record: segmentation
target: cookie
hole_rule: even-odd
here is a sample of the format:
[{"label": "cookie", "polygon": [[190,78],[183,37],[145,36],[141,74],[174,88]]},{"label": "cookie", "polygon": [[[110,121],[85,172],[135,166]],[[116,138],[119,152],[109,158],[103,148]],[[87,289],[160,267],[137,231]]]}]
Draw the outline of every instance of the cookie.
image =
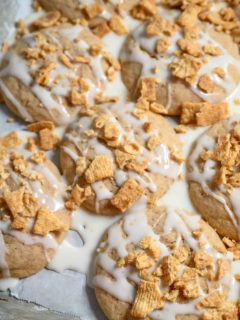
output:
[{"label": "cookie", "polygon": [[208,223],[222,236],[240,241],[240,222],[239,195],[240,177],[239,169],[240,133],[240,122],[239,117],[234,116],[227,120],[216,124],[209,129],[196,141],[188,160],[188,176],[190,196],[194,205]]},{"label": "cookie", "polygon": [[[150,102],[157,102],[162,105],[161,114],[176,115],[181,114],[183,104],[188,102],[195,103],[208,102],[218,108],[218,104],[231,95],[237,87],[240,77],[240,69],[235,67],[240,61],[238,47],[230,35],[223,31],[216,31],[209,23],[207,8],[211,5],[205,1],[202,6],[189,4],[180,8],[164,9],[148,22],[136,28],[128,37],[120,55],[122,78],[133,100],[144,99]],[[155,95],[150,97],[144,94],[144,86],[146,81],[150,81],[155,89]]]},{"label": "cookie", "polygon": [[146,111],[133,103],[124,104],[118,103],[93,110],[90,115],[82,116],[79,121],[70,126],[62,142],[60,154],[60,162],[63,173],[69,184],[73,184],[69,205],[78,206],[82,205],[92,212],[105,215],[113,215],[127,210],[139,199],[142,194],[147,194],[149,205],[154,206],[156,201],[167,191],[172,182],[176,180],[180,172],[183,159],[181,152],[181,145],[174,131],[168,122],[162,117]]},{"label": "cookie", "polygon": [[93,281],[98,302],[108,320],[139,319],[175,319],[182,320],[213,319],[224,318],[230,315],[236,319],[238,314],[237,306],[231,299],[231,294],[234,290],[234,277],[231,273],[232,267],[232,258],[228,255],[224,245],[214,230],[198,216],[193,216],[172,208],[159,207],[146,213],[146,207],[142,205],[134,208],[129,214],[109,228],[102,240],[97,251],[95,274]]},{"label": "cookie", "polygon": [[0,70],[0,87],[1,93],[8,107],[21,118],[29,122],[45,120],[50,120],[59,125],[65,125],[71,122],[77,115],[81,108],[95,103],[95,96],[101,92],[108,81],[113,81],[116,69],[119,69],[119,64],[110,54],[103,49],[103,45],[100,40],[96,37],[86,28],[79,26],[66,25],[60,27],[46,28],[36,32],[27,34],[8,52],[4,55]]},{"label": "cookie", "polygon": [[36,150],[32,152],[26,149],[26,145],[15,131],[3,137],[0,137],[0,278],[23,278],[31,275],[39,271],[46,266],[54,255],[58,246],[62,241],[69,228],[70,220],[70,215],[68,210],[64,208],[65,194],[65,186],[58,170],[54,164],[46,158],[45,154],[41,151]]}]

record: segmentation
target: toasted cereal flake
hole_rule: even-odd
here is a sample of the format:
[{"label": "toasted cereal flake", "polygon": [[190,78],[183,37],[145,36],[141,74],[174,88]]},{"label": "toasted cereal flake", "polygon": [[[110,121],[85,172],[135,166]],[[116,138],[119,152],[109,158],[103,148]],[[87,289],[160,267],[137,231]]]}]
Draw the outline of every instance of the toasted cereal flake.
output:
[{"label": "toasted cereal flake", "polygon": [[139,270],[146,269],[152,267],[154,265],[154,261],[150,258],[149,257],[145,252],[142,252],[138,254],[135,260],[135,267]]},{"label": "toasted cereal flake", "polygon": [[120,133],[116,125],[110,122],[108,123],[106,123],[104,127],[103,132],[104,139],[109,140],[117,140],[119,136]]},{"label": "toasted cereal flake", "polygon": [[28,219],[24,217],[18,215],[18,216],[15,217],[11,224],[11,228],[17,230],[26,230],[28,225]]},{"label": "toasted cereal flake", "polygon": [[201,300],[201,301],[196,304],[196,308],[198,309],[205,308],[216,308],[221,307],[221,306],[224,302],[225,298],[224,294],[218,291],[214,291],[214,292],[210,294],[205,298]]},{"label": "toasted cereal flake", "polygon": [[115,149],[115,160],[117,164],[120,169],[124,169],[127,164],[132,160],[134,159],[134,155],[132,155],[130,154],[117,149],[116,151]]},{"label": "toasted cereal flake", "polygon": [[136,6],[131,10],[131,14],[133,18],[141,20],[145,20],[152,16],[154,16],[157,12],[156,0],[140,0]]},{"label": "toasted cereal flake", "polygon": [[103,45],[101,44],[94,44],[90,45],[89,51],[90,53],[93,57],[98,56],[101,52],[103,48]]},{"label": "toasted cereal flake", "polygon": [[182,107],[182,110],[180,122],[182,124],[195,124],[199,126],[205,126],[210,125],[227,118],[229,112],[227,103],[212,104],[207,102],[202,102],[200,103],[184,103]]},{"label": "toasted cereal flake", "polygon": [[192,40],[188,40],[183,38],[181,40],[180,38],[177,42],[178,45],[182,51],[194,57],[200,57],[204,55],[204,53],[201,48],[200,44],[196,42],[191,39]]},{"label": "toasted cereal flake", "polygon": [[153,276],[151,272],[147,269],[141,269],[143,270],[139,270],[139,275],[142,280],[153,282],[159,282],[159,278],[155,276]]},{"label": "toasted cereal flake", "polygon": [[122,146],[124,152],[125,150],[125,152],[130,154],[133,155],[137,155],[140,151],[140,147],[137,143],[133,142],[128,142],[130,143],[127,143]]},{"label": "toasted cereal flake", "polygon": [[156,86],[159,81],[157,78],[153,78],[149,77],[150,78],[145,77],[147,78],[143,78],[142,77],[140,86],[141,90],[141,97],[145,99],[150,102],[152,102],[156,101]]},{"label": "toasted cereal flake", "polygon": [[159,144],[161,140],[160,136],[155,135],[151,135],[153,136],[150,136],[147,142],[147,149],[151,151],[154,150],[155,147]]},{"label": "toasted cereal flake", "polygon": [[164,304],[164,301],[158,285],[156,282],[153,282],[141,280],[137,288],[137,292],[131,311],[131,316],[138,318],[144,318],[148,316],[153,310],[163,308]]},{"label": "toasted cereal flake", "polygon": [[71,104],[75,106],[76,105],[86,105],[86,98],[85,94],[81,93],[80,93],[74,89],[73,88],[70,92],[70,98]]},{"label": "toasted cereal flake", "polygon": [[44,86],[46,86],[48,84],[49,78],[49,74],[56,66],[56,62],[54,61],[45,61],[43,65],[38,71],[35,76],[35,80],[37,84]]},{"label": "toasted cereal flake", "polygon": [[74,58],[74,62],[76,63],[89,64],[90,64],[90,58],[78,55],[79,56],[75,56]]},{"label": "toasted cereal flake", "polygon": [[34,153],[33,153],[30,159],[34,162],[38,164],[40,163],[44,163],[47,159],[47,158],[44,152],[42,151],[38,151]]},{"label": "toasted cereal flake", "polygon": [[5,191],[3,197],[14,219],[18,216],[18,214],[22,212],[24,207],[23,201],[23,197],[25,189],[24,187],[20,187],[20,188],[14,191]]},{"label": "toasted cereal flake", "polygon": [[60,231],[66,231],[68,230],[68,226],[60,221],[58,217],[46,207],[44,206],[38,210],[37,215],[32,231],[32,233],[42,236],[46,236],[49,232]]},{"label": "toasted cereal flake", "polygon": [[89,186],[85,188],[81,188],[79,185],[75,185],[72,190],[70,200],[65,203],[65,207],[68,209],[73,210],[81,207],[82,203],[90,196],[91,196],[92,192],[91,187]]},{"label": "toasted cereal flake", "polygon": [[142,162],[137,161],[134,159],[130,160],[130,161],[126,163],[126,169],[129,170],[134,171],[139,174],[143,174],[146,169],[147,169],[148,165],[148,161],[146,160],[140,161]]},{"label": "toasted cereal flake", "polygon": [[146,237],[140,241],[139,245],[142,249],[146,250],[149,255],[153,258],[155,259],[159,257],[160,255],[160,249],[156,241],[151,237]]},{"label": "toasted cereal flake", "polygon": [[0,137],[0,146],[6,148],[12,148],[16,147],[21,144],[22,144],[22,140],[19,138],[18,134],[14,131],[2,137]]},{"label": "toasted cereal flake", "polygon": [[195,25],[196,25],[196,20],[197,22],[198,15],[201,11],[201,7],[196,5],[189,5],[189,7],[188,5],[179,17],[178,16],[177,22],[180,26],[185,27],[191,27]]},{"label": "toasted cereal flake", "polygon": [[175,127],[175,132],[181,134],[187,133],[188,129],[185,125],[179,125]]},{"label": "toasted cereal flake", "polygon": [[118,96],[103,96],[103,95],[101,92],[99,95],[98,93],[95,97],[95,102],[100,104],[103,103],[107,103],[112,102],[114,103],[118,102],[119,98]]},{"label": "toasted cereal flake", "polygon": [[175,59],[169,66],[173,76],[184,80],[189,83],[191,83],[199,70],[202,64],[201,62],[190,56],[186,55],[185,56],[178,58]]},{"label": "toasted cereal flake", "polygon": [[196,268],[200,270],[204,269],[208,267],[211,267],[213,263],[213,258],[205,252],[203,251],[199,251],[195,253],[194,257],[194,261]]},{"label": "toasted cereal flake", "polygon": [[44,129],[40,130],[39,134],[40,142],[40,148],[45,151],[51,150],[55,148],[59,141],[59,138],[56,136],[55,135],[53,131],[46,128],[47,129]]},{"label": "toasted cereal flake", "polygon": [[152,102],[150,105],[150,111],[151,111],[158,114],[167,114],[168,112],[166,108],[161,104],[157,102]]},{"label": "toasted cereal flake", "polygon": [[118,15],[113,15],[109,22],[110,29],[111,28],[116,34],[121,35],[123,35],[128,33],[128,29],[125,24],[122,18]]},{"label": "toasted cereal flake", "polygon": [[54,123],[51,121],[41,121],[33,123],[32,123],[27,126],[28,131],[33,132],[38,132],[44,129],[46,129],[53,130],[55,127]]},{"label": "toasted cereal flake", "polygon": [[156,48],[155,49],[157,53],[162,53],[166,51],[170,45],[171,44],[169,40],[170,39],[164,38],[162,38],[158,40],[156,44]]},{"label": "toasted cereal flake", "polygon": [[110,32],[111,29],[109,27],[107,23],[108,22],[103,22],[99,24],[92,29],[92,32],[97,36],[101,38],[105,36],[106,34]]},{"label": "toasted cereal flake", "polygon": [[208,93],[212,93],[216,91],[217,89],[216,85],[214,83],[208,74],[205,74],[201,75],[198,82],[198,86],[203,92]]},{"label": "toasted cereal flake", "polygon": [[72,64],[70,60],[65,54],[61,54],[59,57],[59,59],[64,65],[70,69],[74,69],[74,65]]},{"label": "toasted cereal flake", "polygon": [[162,271],[163,275],[162,276],[162,280],[165,285],[172,285],[175,280],[177,276],[177,273],[179,269],[179,261],[172,255],[171,255],[164,257],[162,260]]},{"label": "toasted cereal flake", "polygon": [[40,28],[45,28],[54,26],[57,23],[61,16],[61,13],[58,11],[51,11],[46,13],[45,14],[45,15],[38,20],[34,22],[34,26]]},{"label": "toasted cereal flake", "polygon": [[207,54],[214,56],[219,56],[223,54],[223,53],[220,47],[215,47],[214,45],[210,44],[206,44],[203,48],[204,52]]},{"label": "toasted cereal flake", "polygon": [[110,116],[109,114],[102,113],[102,114],[95,119],[94,118],[94,122],[93,124],[94,128],[99,129],[103,128],[107,121],[109,120]]},{"label": "toasted cereal flake", "polygon": [[213,72],[219,76],[220,78],[224,79],[226,75],[224,69],[220,67],[217,67],[213,69]]},{"label": "toasted cereal flake", "polygon": [[152,36],[157,35],[161,36],[163,34],[170,36],[174,35],[177,31],[178,30],[178,26],[160,16],[156,16],[148,25],[146,29],[146,32],[147,34]]},{"label": "toasted cereal flake", "polygon": [[186,266],[183,273],[181,277],[175,281],[174,286],[174,288],[179,289],[183,290],[182,291],[183,296],[188,299],[195,299],[199,297],[200,295],[200,285],[199,281],[198,270],[193,268],[188,267]]},{"label": "toasted cereal flake", "polygon": [[238,308],[237,307],[236,303],[230,302],[225,302],[217,309],[209,309],[203,313],[203,314],[201,317],[202,320],[218,320],[218,319],[238,320],[239,316]]},{"label": "toasted cereal flake", "polygon": [[82,175],[85,171],[87,167],[87,162],[85,157],[79,157],[76,162],[76,175],[78,176],[82,176]]},{"label": "toasted cereal flake", "polygon": [[135,203],[140,196],[144,194],[144,188],[133,179],[129,178],[123,185],[117,193],[111,200],[112,205],[119,209],[122,213],[125,211]]},{"label": "toasted cereal flake", "polygon": [[83,8],[83,12],[86,14],[87,18],[91,20],[92,19],[98,16],[102,13],[103,9],[100,4],[96,2],[96,3],[88,5],[87,5]]},{"label": "toasted cereal flake", "polygon": [[38,207],[38,199],[33,196],[33,194],[29,193],[24,193],[23,200],[24,208],[22,214],[22,216],[27,217],[34,217],[36,215]]},{"label": "toasted cereal flake", "polygon": [[88,183],[93,183],[100,180],[112,177],[113,175],[113,164],[111,159],[107,156],[103,155],[99,155],[93,160],[88,168],[85,172],[85,178]]},{"label": "toasted cereal flake", "polygon": [[229,261],[220,259],[217,260],[218,270],[216,275],[216,279],[219,280],[223,278],[224,276],[230,272],[231,272],[231,267],[229,263]]}]

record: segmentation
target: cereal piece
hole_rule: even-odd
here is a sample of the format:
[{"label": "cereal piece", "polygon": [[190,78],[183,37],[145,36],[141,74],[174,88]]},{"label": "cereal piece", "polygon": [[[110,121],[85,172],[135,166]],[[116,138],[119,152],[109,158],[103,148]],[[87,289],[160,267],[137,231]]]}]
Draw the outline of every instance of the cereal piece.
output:
[{"label": "cereal piece", "polygon": [[2,137],[0,137],[0,146],[6,148],[12,148],[16,147],[21,144],[22,144],[22,140],[19,138],[18,134],[14,131]]},{"label": "cereal piece", "polygon": [[179,261],[172,255],[171,255],[164,257],[162,260],[162,280],[165,285],[172,285],[175,280],[177,276],[177,273],[179,269]]},{"label": "cereal piece", "polygon": [[141,97],[145,99],[150,102],[152,102],[156,101],[156,86],[159,81],[155,78],[142,78],[141,81],[140,89],[141,91]]},{"label": "cereal piece", "polygon": [[212,257],[205,252],[203,251],[198,251],[200,252],[196,252],[194,256],[194,262],[197,269],[201,270],[207,268],[207,267],[211,267],[213,263],[213,261]]},{"label": "cereal piece", "polygon": [[201,75],[198,82],[198,86],[203,92],[207,93],[211,93],[215,92],[217,88],[213,81],[212,80],[209,76],[208,74],[204,74],[202,75]]},{"label": "cereal piece", "polygon": [[75,56],[74,58],[74,62],[76,63],[89,64],[90,64],[90,58],[78,55],[79,56]]},{"label": "cereal piece", "polygon": [[86,105],[86,96],[82,93],[77,92],[75,89],[72,89],[70,92],[70,98],[71,104],[75,106],[76,105]]},{"label": "cereal piece", "polygon": [[159,257],[160,255],[160,249],[158,245],[157,246],[157,241],[156,241],[150,236],[148,236],[141,240],[139,243],[140,248],[147,250],[148,254],[154,259]]},{"label": "cereal piece", "polygon": [[109,123],[105,124],[103,132],[104,139],[109,140],[117,140],[119,136],[120,133],[116,125],[112,123]]},{"label": "cereal piece", "polygon": [[109,27],[107,23],[108,22],[105,22],[101,23],[96,26],[92,29],[92,32],[97,36],[101,38],[105,36],[106,34],[110,32],[111,29]]},{"label": "cereal piece", "polygon": [[154,102],[150,104],[150,111],[151,111],[158,114],[167,114],[167,109],[161,104],[157,102]]},{"label": "cereal piece", "polygon": [[141,20],[145,20],[152,16],[154,16],[157,12],[157,8],[155,0],[140,0],[136,6],[131,10],[131,14],[133,18]]},{"label": "cereal piece", "polygon": [[138,198],[144,194],[144,188],[140,185],[133,179],[129,178],[123,185],[117,193],[112,199],[111,201],[112,205],[119,209],[122,212],[126,211],[132,204],[136,202]]},{"label": "cereal piece", "polygon": [[137,143],[133,142],[129,143],[127,143],[122,146],[123,150],[127,153],[133,155],[137,155],[140,151],[140,147]]},{"label": "cereal piece", "polygon": [[177,31],[178,30],[178,26],[160,16],[156,16],[148,25],[146,29],[146,34],[152,36],[157,35],[161,36],[163,34],[170,36],[174,35]]},{"label": "cereal piece", "polygon": [[198,309],[205,308],[216,308],[221,307],[221,306],[224,302],[225,296],[221,293],[217,291],[214,292],[196,304],[196,308]]},{"label": "cereal piece", "polygon": [[227,103],[212,104],[207,102],[203,102],[201,103],[184,103],[182,107],[182,110],[180,122],[182,124],[195,124],[199,126],[204,126],[211,125],[219,121],[226,119],[228,116],[229,111]]},{"label": "cereal piece", "polygon": [[14,191],[5,191],[3,197],[14,219],[23,211],[24,206],[23,201],[23,197],[25,189],[24,187],[20,187],[20,188]]},{"label": "cereal piece", "polygon": [[161,38],[163,39],[159,39],[156,44],[156,48],[155,49],[157,53],[162,53],[166,51],[170,45],[170,43],[169,39],[165,38]]},{"label": "cereal piece", "polygon": [[76,172],[77,176],[82,176],[82,175],[85,171],[87,167],[87,162],[85,157],[79,157],[76,162]]},{"label": "cereal piece", "polygon": [[43,206],[38,210],[37,215],[32,231],[32,233],[42,236],[46,236],[49,232],[60,231],[65,231],[69,230],[67,225],[62,223],[57,216],[46,207]]},{"label": "cereal piece", "polygon": [[225,73],[224,69],[220,67],[217,67],[213,69],[213,72],[219,76],[220,78],[224,79],[225,77]]},{"label": "cereal piece", "polygon": [[182,134],[187,133],[188,129],[185,125],[179,125],[175,127],[175,132],[179,134]]},{"label": "cereal piece", "polygon": [[135,172],[139,174],[143,174],[145,170],[146,170],[148,166],[148,161],[146,160],[142,160],[144,161],[139,162],[134,159],[130,160],[130,161],[126,163],[126,169],[129,170],[135,171]]},{"label": "cereal piece", "polygon": [[70,199],[65,203],[65,207],[70,210],[74,210],[81,207],[82,203],[90,196],[91,196],[92,192],[91,187],[81,188],[79,185],[75,185],[72,190]]},{"label": "cereal piece", "polygon": [[111,159],[107,156],[103,155],[99,155],[93,160],[88,168],[85,172],[85,178],[88,183],[93,183],[100,180],[112,177],[113,175],[113,164]]},{"label": "cereal piece", "polygon": [[183,290],[182,291],[183,296],[188,299],[195,299],[199,297],[200,295],[199,291],[200,287],[198,272],[198,270],[186,266],[182,275],[174,284],[174,288],[179,289]]},{"label": "cereal piece", "polygon": [[26,230],[28,225],[28,219],[27,219],[24,217],[20,216],[16,216],[12,222],[11,224],[11,228],[17,230]]},{"label": "cereal piece", "polygon": [[61,13],[58,11],[51,11],[49,12],[48,12],[42,17],[38,20],[33,23],[34,26],[40,28],[46,28],[54,26],[59,20],[61,16]]},{"label": "cereal piece", "polygon": [[103,96],[103,94],[101,93],[96,95],[95,96],[95,102],[100,104],[103,103],[107,103],[111,102],[115,103],[118,102],[119,98],[118,96]]},{"label": "cereal piece", "polygon": [[199,61],[190,56],[185,55],[185,56],[178,58],[175,59],[169,66],[173,76],[182,79],[191,84],[192,81],[201,67],[202,63]]},{"label": "cereal piece", "polygon": [[90,44],[89,53],[94,57],[98,56],[101,52],[103,48],[103,45],[101,44],[92,44],[91,46]]},{"label": "cereal piece", "polygon": [[240,272],[236,274],[235,275],[235,279],[238,281],[240,281]]},{"label": "cereal piece", "polygon": [[51,121],[41,121],[33,123],[32,123],[27,126],[28,131],[33,132],[38,132],[44,129],[46,129],[53,130],[55,127],[54,123]]},{"label": "cereal piece", "polygon": [[206,44],[203,48],[204,52],[207,54],[214,56],[219,56],[223,54],[221,49],[218,47],[216,47],[211,44]]},{"label": "cereal piece", "polygon": [[54,135],[53,131],[46,128],[44,129],[43,129],[39,132],[40,144],[40,148],[45,151],[51,150],[54,149],[59,142],[59,138]]},{"label": "cereal piece", "polygon": [[135,260],[135,267],[139,270],[146,269],[152,267],[154,265],[154,261],[151,259],[149,257],[146,253],[142,252],[138,254]]},{"label": "cereal piece", "polygon": [[220,280],[227,274],[231,272],[231,267],[229,263],[229,261],[220,259],[217,260],[218,270],[216,276],[216,280]]},{"label": "cereal piece", "polygon": [[153,136],[150,136],[147,142],[147,149],[151,151],[159,144],[161,140],[159,136],[155,135],[151,135]]},{"label": "cereal piece", "polygon": [[124,23],[123,19],[119,16],[117,15],[113,15],[109,22],[110,29],[111,28],[116,34],[121,35],[123,35],[128,33],[128,30]]},{"label": "cereal piece", "polygon": [[195,40],[199,39],[200,31],[200,30],[199,26],[195,25],[191,25],[189,28],[189,26],[185,26],[184,29],[184,38],[188,40]]},{"label": "cereal piece", "polygon": [[196,25],[196,20],[197,22],[198,15],[201,11],[201,7],[197,5],[189,5],[189,7],[188,5],[179,17],[178,16],[177,22],[180,26],[185,27],[191,27],[195,25]]},{"label": "cereal piece", "polygon": [[102,13],[103,10],[99,3],[96,2],[96,3],[88,5],[86,5],[83,9],[83,11],[86,15],[89,20],[90,20],[98,16]]},{"label": "cereal piece", "polygon": [[195,57],[199,57],[203,56],[204,53],[201,48],[200,44],[192,40],[182,39],[184,38],[180,39],[177,42],[178,45],[182,51],[190,55]]},{"label": "cereal piece", "polygon": [[61,54],[59,57],[59,59],[64,65],[70,69],[74,69],[74,65],[72,64],[70,60],[65,54]]},{"label": "cereal piece", "polygon": [[177,151],[175,150],[171,152],[170,157],[172,160],[180,164],[184,162],[185,159],[180,151]]},{"label": "cereal piece", "polygon": [[153,310],[162,308],[164,304],[164,301],[158,285],[157,283],[148,281],[141,280],[137,288],[137,292],[131,311],[131,316],[139,318],[144,318],[148,316]]},{"label": "cereal piece", "polygon": [[134,159],[134,155],[132,155],[130,154],[117,149],[116,151],[115,149],[115,160],[117,164],[120,169],[124,169],[125,167],[129,162],[130,161]]},{"label": "cereal piece", "polygon": [[43,163],[47,160],[47,158],[44,152],[42,151],[38,151],[34,153],[33,153],[30,159],[34,162],[38,164]]},{"label": "cereal piece", "polygon": [[24,210],[23,208],[22,216],[27,217],[35,217],[36,213],[37,213],[38,205],[38,199],[34,197],[31,193],[24,193],[23,198]]},{"label": "cereal piece", "polygon": [[38,71],[35,76],[35,80],[37,84],[39,84],[43,86],[46,86],[48,83],[49,78],[49,74],[56,66],[56,62],[54,61],[45,61],[43,65]]}]

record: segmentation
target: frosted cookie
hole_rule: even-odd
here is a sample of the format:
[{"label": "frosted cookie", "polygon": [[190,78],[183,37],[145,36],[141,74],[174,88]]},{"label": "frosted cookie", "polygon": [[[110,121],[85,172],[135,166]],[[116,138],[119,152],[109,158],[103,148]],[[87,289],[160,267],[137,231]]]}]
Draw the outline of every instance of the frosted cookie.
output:
[{"label": "frosted cookie", "polygon": [[188,161],[188,175],[190,195],[193,203],[202,215],[208,222],[221,235],[236,240],[240,240],[240,221],[239,188],[240,184],[239,175],[240,129],[240,122],[239,117],[235,116],[226,121],[220,122],[209,129],[197,140],[193,148]]},{"label": "frosted cookie", "polygon": [[1,93],[6,103],[11,110],[23,119],[29,122],[44,120],[50,120],[59,125],[66,125],[74,119],[81,108],[95,103],[95,95],[101,93],[107,82],[113,80],[115,75],[115,71],[119,69],[119,64],[111,55],[104,50],[103,45],[98,38],[93,35],[89,30],[80,26],[65,25],[57,28],[48,28],[25,36],[8,52],[4,55],[0,70],[0,87]]},{"label": "frosted cookie", "polygon": [[39,271],[46,266],[54,255],[56,250],[63,239],[65,234],[69,227],[70,221],[69,211],[65,209],[64,205],[65,197],[65,186],[58,170],[52,162],[46,158],[45,154],[41,151],[36,150],[32,152],[26,149],[26,146],[15,131],[3,137],[0,137],[0,278],[21,278],[29,276]]},{"label": "frosted cookie", "polygon": [[[166,9],[162,11],[147,23],[140,26],[128,36],[120,56],[122,67],[122,78],[133,99],[146,99],[149,103],[156,102],[163,107],[158,111],[163,114],[176,115],[180,114],[184,103],[190,102],[196,104],[204,102],[218,109],[221,102],[233,93],[239,83],[240,75],[240,69],[234,66],[239,65],[240,58],[237,45],[233,41],[231,36],[221,31],[217,31],[206,22],[201,22],[197,17],[207,8],[189,4],[181,9]],[[155,94],[150,96],[144,95],[144,86],[146,81],[151,82],[150,86],[155,89]]]},{"label": "frosted cookie", "polygon": [[124,212],[134,204],[142,194],[146,194],[150,205],[154,206],[155,202],[167,191],[172,182],[176,180],[181,170],[181,164],[183,160],[181,153],[181,145],[175,133],[168,122],[162,117],[136,107],[135,104],[130,103],[125,105],[118,104],[107,106],[81,118],[71,126],[66,134],[61,147],[60,158],[61,167],[64,175],[67,179],[69,184],[73,184],[69,206],[83,206],[93,212],[106,215],[111,215]]},{"label": "frosted cookie", "polygon": [[193,216],[164,207],[160,207],[145,213],[145,209],[140,206],[135,208],[121,220],[108,229],[99,247],[96,259],[96,269],[93,281],[97,299],[101,308],[109,320],[137,319],[181,320],[214,319],[238,319],[238,309],[231,295],[234,291],[236,284],[232,271],[232,256],[228,253],[215,231],[198,216]]}]

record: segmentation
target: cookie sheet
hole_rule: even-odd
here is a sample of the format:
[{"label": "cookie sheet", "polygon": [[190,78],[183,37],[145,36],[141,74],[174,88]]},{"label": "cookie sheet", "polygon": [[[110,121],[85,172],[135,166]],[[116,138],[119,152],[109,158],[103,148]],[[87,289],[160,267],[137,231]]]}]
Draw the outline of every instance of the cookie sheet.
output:
[{"label": "cookie sheet", "polygon": [[[0,320],[10,320],[9,315],[11,315],[11,319],[18,320],[30,318],[51,320],[76,318],[86,320],[104,320],[105,318],[98,306],[94,294],[94,290],[87,284],[91,284],[91,273],[85,274],[70,270],[66,270],[68,265],[65,260],[59,273],[46,269],[26,279],[19,281],[16,286],[10,290],[10,296],[16,298],[7,302],[3,299],[8,299],[8,292],[0,293]],[[84,266],[82,271],[86,271],[90,262],[94,257],[95,250],[103,232],[114,220],[101,221],[101,227],[96,235],[92,222],[93,216],[89,216],[84,212],[85,223],[79,227],[78,233],[80,237],[70,233],[64,243],[69,243],[78,250],[79,265],[81,266],[81,260],[88,258],[88,264],[85,260]],[[12,39],[14,32],[14,20],[27,17],[28,21],[32,20],[36,14],[31,15],[30,0],[0,0],[0,43],[7,38]],[[165,196],[160,200],[160,204],[170,205],[190,211],[195,212],[188,196],[188,191],[186,182],[182,181],[176,181]],[[2,104],[0,108],[0,134],[4,134],[10,131],[15,130],[24,129],[24,123],[16,119],[12,113]],[[188,133],[180,136],[183,143],[184,153],[187,156],[192,143],[205,129],[199,128],[194,130],[189,129]],[[111,34],[104,38],[104,41],[110,51],[117,56],[125,37],[117,37]],[[119,76],[114,83],[109,86],[108,90],[110,95],[126,96],[126,91]],[[240,88],[232,98],[230,103],[232,111],[240,114],[240,108],[233,104],[234,97],[240,97]],[[59,252],[49,267],[53,266],[57,259],[67,259],[61,255],[61,247]],[[240,266],[240,262],[235,262],[235,272],[239,272]],[[33,303],[33,305],[29,304],[21,304],[16,300],[21,300]],[[240,297],[240,286],[233,295]],[[132,27],[137,23],[130,20],[126,22]],[[9,118],[13,118],[17,120],[12,123],[7,122]],[[172,126],[176,125],[175,119],[171,118]],[[76,215],[81,215],[83,212],[75,212]],[[90,241],[94,235],[94,242]]]}]

